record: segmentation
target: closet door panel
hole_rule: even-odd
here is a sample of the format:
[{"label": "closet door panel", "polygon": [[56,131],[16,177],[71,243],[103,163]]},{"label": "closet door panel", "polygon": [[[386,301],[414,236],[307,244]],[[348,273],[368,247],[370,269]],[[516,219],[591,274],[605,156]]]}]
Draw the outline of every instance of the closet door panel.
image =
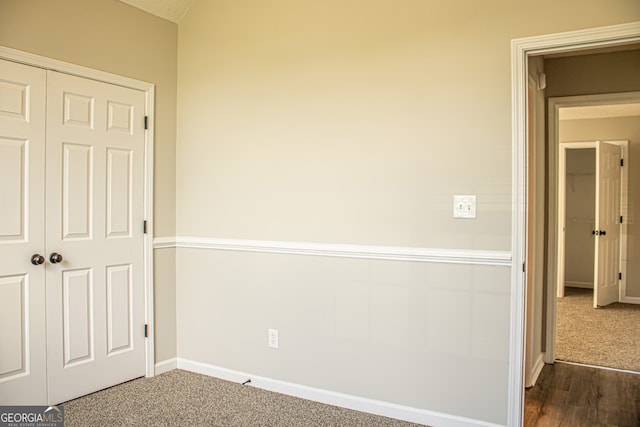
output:
[{"label": "closet door panel", "polygon": [[45,264],[39,264],[39,259],[32,260],[33,255],[44,255],[44,173],[46,74],[44,70],[0,59],[0,405],[45,404],[46,398],[45,284]]},{"label": "closet door panel", "polygon": [[49,404],[55,404],[145,375],[143,252],[144,119],[145,97],[144,92],[54,72],[48,72],[47,117],[47,204],[46,239],[48,254],[60,254],[63,259],[47,268],[47,331]]}]

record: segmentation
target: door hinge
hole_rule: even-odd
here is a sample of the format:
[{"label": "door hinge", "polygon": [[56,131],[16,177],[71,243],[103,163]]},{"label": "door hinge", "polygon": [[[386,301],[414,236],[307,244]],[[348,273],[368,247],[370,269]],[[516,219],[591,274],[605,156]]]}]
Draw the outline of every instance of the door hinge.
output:
[{"label": "door hinge", "polygon": [[145,116],[144,119],[144,129],[147,130],[148,128],[148,116]]},{"label": "door hinge", "polygon": [[624,160],[622,157],[620,160],[620,166],[623,167],[624,165]]},{"label": "door hinge", "polygon": [[622,273],[620,272],[618,276],[619,280],[622,280]]},{"label": "door hinge", "polygon": [[143,223],[143,234],[147,234],[147,220],[144,220]]},{"label": "door hinge", "polygon": [[147,338],[148,338],[148,324],[145,324],[144,327],[144,337]]},{"label": "door hinge", "polygon": [[620,224],[624,223],[623,222],[623,216],[620,216]]},{"label": "door hinge", "polygon": [[522,266],[522,271],[523,273],[526,272],[526,263],[523,263]]}]

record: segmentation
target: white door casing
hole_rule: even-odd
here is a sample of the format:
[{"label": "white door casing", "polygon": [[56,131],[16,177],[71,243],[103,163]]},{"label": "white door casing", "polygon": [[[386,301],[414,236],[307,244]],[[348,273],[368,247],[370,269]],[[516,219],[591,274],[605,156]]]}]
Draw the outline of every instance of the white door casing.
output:
[{"label": "white door casing", "polygon": [[598,140],[596,147],[596,215],[594,273],[594,307],[602,307],[618,301],[619,295],[620,236],[621,174],[621,147]]},{"label": "white door casing", "polygon": [[7,61],[0,60],[0,331],[0,405],[24,404],[28,401],[42,403],[46,400],[45,283],[45,264],[35,265],[30,261],[33,254],[44,255],[44,179],[46,74],[43,70]]},{"label": "white door casing", "polygon": [[[46,280],[47,328],[48,361],[47,366],[48,404],[56,404],[145,374],[143,242],[144,201],[143,196],[145,95],[140,91],[50,71],[48,75],[47,118],[46,239],[48,264]],[[55,263],[49,258],[60,253],[63,262]]]}]

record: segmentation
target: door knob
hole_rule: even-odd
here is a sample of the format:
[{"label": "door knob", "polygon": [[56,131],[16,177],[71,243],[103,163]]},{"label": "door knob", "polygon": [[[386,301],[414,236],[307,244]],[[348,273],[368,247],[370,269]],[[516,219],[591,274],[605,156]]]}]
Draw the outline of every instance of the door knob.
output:
[{"label": "door knob", "polygon": [[31,263],[34,265],[40,265],[44,263],[45,261],[45,257],[39,254],[33,254],[31,258]]},{"label": "door knob", "polygon": [[604,235],[602,236],[606,235],[606,231],[605,230],[601,230],[603,231],[600,231],[600,235]]},{"label": "door knob", "polygon": [[55,252],[51,254],[49,258],[50,262],[53,264],[59,263],[63,261],[63,256]]}]

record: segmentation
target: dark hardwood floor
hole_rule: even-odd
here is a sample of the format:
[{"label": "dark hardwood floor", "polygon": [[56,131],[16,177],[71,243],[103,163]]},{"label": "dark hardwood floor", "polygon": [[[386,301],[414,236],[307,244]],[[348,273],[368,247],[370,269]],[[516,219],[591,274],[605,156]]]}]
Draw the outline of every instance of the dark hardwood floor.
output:
[{"label": "dark hardwood floor", "polygon": [[536,385],[525,392],[524,427],[558,426],[576,427],[583,426],[603,426],[636,427],[640,426],[640,375],[561,363],[552,365],[545,365]]}]

